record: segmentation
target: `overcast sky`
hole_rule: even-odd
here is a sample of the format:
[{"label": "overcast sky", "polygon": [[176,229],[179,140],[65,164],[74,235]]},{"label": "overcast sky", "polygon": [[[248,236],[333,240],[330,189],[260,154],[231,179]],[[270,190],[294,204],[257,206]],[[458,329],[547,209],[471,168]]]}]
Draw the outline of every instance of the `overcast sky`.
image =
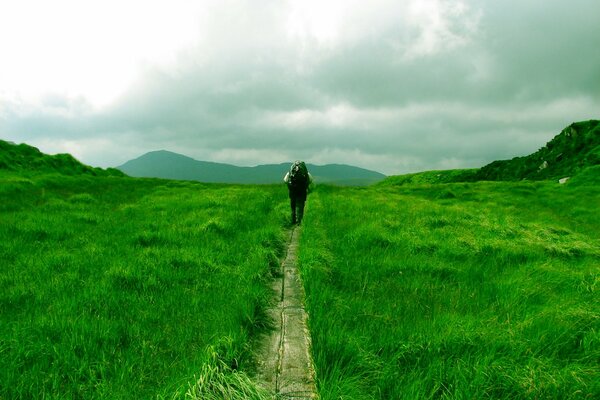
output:
[{"label": "overcast sky", "polygon": [[33,145],[48,153],[69,152],[88,165],[117,166],[150,150],[168,149],[197,159],[251,165],[301,159],[318,164],[346,163],[393,174],[435,169],[478,167],[491,161],[533,153],[572,122],[600,118],[600,0],[368,0],[280,0],[148,1],[21,0],[0,2],[0,139]]}]

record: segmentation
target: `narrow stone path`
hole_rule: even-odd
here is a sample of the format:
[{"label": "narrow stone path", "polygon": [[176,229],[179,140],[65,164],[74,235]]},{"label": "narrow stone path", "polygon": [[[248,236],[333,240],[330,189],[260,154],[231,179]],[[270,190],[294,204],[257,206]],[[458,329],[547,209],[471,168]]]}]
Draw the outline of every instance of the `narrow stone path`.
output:
[{"label": "narrow stone path", "polygon": [[315,383],[315,373],[310,352],[310,335],[307,324],[308,316],[304,309],[304,291],[297,268],[298,245],[301,228],[295,227],[291,230],[286,256],[281,266],[281,276],[273,281],[274,306],[268,311],[275,324],[276,329],[261,338],[257,353],[258,363],[257,379],[260,385],[274,393],[277,399],[318,399]]}]

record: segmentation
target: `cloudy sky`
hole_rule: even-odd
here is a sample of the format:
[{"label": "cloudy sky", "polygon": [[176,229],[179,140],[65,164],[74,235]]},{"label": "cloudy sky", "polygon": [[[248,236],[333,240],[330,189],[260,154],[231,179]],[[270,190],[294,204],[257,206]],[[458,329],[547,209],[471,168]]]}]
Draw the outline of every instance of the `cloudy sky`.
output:
[{"label": "cloudy sky", "polygon": [[316,163],[348,163],[390,174],[465,167],[478,167],[494,160],[529,154],[539,148],[571,122],[600,118],[600,2],[596,0],[331,0],[261,0],[153,1],[22,0],[0,2],[0,139],[31,144],[48,153],[69,152],[88,165],[117,166],[150,150],[167,149],[199,159],[247,165],[302,159]]}]

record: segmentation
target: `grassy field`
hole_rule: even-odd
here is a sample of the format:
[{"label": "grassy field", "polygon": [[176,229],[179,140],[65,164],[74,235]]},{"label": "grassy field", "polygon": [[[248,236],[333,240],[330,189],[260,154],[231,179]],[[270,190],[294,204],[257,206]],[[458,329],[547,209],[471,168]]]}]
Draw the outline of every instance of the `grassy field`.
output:
[{"label": "grassy field", "polygon": [[511,399],[600,398],[600,302],[598,296],[600,269],[600,167],[596,167],[562,185],[552,182],[492,183],[488,182],[433,185],[406,185],[402,179],[365,189],[320,188],[310,197],[300,245],[300,266],[306,290],[314,357],[322,399],[425,399],[442,398],[463,399],[500,398]]},{"label": "grassy field", "polygon": [[183,398],[188,390],[191,397],[205,398],[201,378],[229,373],[221,384],[243,385],[244,375],[229,372],[252,370],[251,339],[268,324],[264,311],[269,298],[268,284],[283,249],[283,228],[287,214],[286,192],[282,187],[243,187],[109,177],[16,174],[4,172],[0,177],[0,373],[0,399],[27,398],[139,398]]},{"label": "grassy field", "polygon": [[[430,184],[447,176],[439,173],[391,179],[377,186],[364,188],[318,187],[308,200],[301,241],[300,262],[305,287],[321,399],[508,398],[600,398],[600,304],[598,294],[600,263],[600,167],[593,167],[563,185],[547,182]],[[107,176],[43,174],[4,171],[0,179],[0,399],[25,398],[229,398],[222,393],[236,390],[238,398],[267,399],[247,378],[253,371],[252,340],[270,325],[264,312],[270,297],[269,284],[284,249],[284,230],[289,216],[286,189],[281,186],[233,186]]]}]

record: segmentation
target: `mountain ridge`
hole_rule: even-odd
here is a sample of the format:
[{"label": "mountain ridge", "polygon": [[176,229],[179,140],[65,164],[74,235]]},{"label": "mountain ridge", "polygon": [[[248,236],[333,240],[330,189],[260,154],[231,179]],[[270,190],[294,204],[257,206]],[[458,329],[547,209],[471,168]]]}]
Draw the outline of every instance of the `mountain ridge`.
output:
[{"label": "mountain ridge", "polygon": [[[168,179],[195,180],[210,183],[265,184],[277,183],[281,182],[291,163],[263,164],[251,167],[243,167],[230,164],[197,160],[181,154],[166,150],[156,150],[144,154],[117,167],[121,171],[133,177],[151,177]],[[344,185],[363,186],[383,180],[386,176],[378,172],[344,164],[334,164],[318,165],[307,163],[310,172],[317,182]]]},{"label": "mountain ridge", "polygon": [[[344,164],[308,165],[311,172],[317,182],[341,185],[367,185],[380,182],[384,185],[427,184],[482,181],[552,180],[571,177],[584,172],[591,180],[600,170],[600,120],[573,122],[537,151],[529,155],[506,160],[498,160],[476,169],[429,171],[388,177],[378,172]],[[69,154],[48,155],[29,145],[0,140],[0,170],[31,173],[58,173],[68,175],[82,174],[108,176],[121,176],[125,173],[134,177],[152,177],[222,183],[252,183],[263,184],[280,183],[291,163],[267,164],[250,167],[242,167],[217,162],[199,161],[187,156],[165,150],[149,152],[118,167],[104,169],[85,165]],[[164,168],[164,164],[171,164],[169,169]]]}]

